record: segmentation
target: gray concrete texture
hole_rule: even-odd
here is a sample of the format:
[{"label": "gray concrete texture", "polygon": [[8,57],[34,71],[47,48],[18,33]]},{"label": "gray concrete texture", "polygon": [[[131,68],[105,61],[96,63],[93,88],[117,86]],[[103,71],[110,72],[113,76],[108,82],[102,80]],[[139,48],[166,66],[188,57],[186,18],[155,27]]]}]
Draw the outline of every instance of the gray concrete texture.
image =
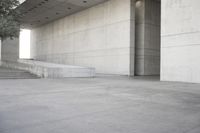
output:
[{"label": "gray concrete texture", "polygon": [[37,76],[30,73],[26,71],[16,69],[12,69],[4,67],[0,67],[0,79],[29,79],[38,78]]},{"label": "gray concrete texture", "polygon": [[199,9],[200,1],[198,0],[182,0],[178,1],[172,0],[162,0],[162,19],[161,42],[161,80],[168,81],[174,81],[193,82],[200,83],[200,64],[199,60],[200,56],[199,52],[200,50],[200,22],[199,24],[200,18],[200,7]]},{"label": "gray concrete texture", "polygon": [[161,5],[160,1],[152,0],[140,0],[136,2],[136,17],[135,38],[135,52],[136,50],[135,57],[135,74],[138,75],[159,75],[160,73],[160,25],[161,9]]},{"label": "gray concrete texture", "polygon": [[[38,28],[32,29],[32,37],[31,41],[32,49],[32,58],[39,60],[59,63],[63,64],[78,65],[97,68],[97,73],[115,74],[128,75],[160,75],[160,2],[153,0],[143,0],[138,2],[135,7],[135,0],[110,0],[99,5],[53,22]],[[139,3],[144,6],[138,6]],[[135,28],[135,20],[136,22],[136,31]],[[137,12],[135,16],[135,8]],[[136,50],[136,56],[134,55]]]},{"label": "gray concrete texture", "polygon": [[2,41],[1,48],[1,60],[3,61],[16,62],[19,58],[19,39],[17,38],[9,39],[9,38],[7,39]]},{"label": "gray concrete texture", "polygon": [[132,36],[134,40],[134,25],[135,20],[134,17],[134,0],[110,0],[108,1],[80,12],[71,15],[42,26],[37,28],[32,29],[31,34],[31,57],[37,60],[45,61],[64,64],[71,65],[76,65],[81,66],[92,67],[96,68],[97,73],[116,74],[131,75],[131,71],[134,71],[134,41],[131,41],[130,36]]},{"label": "gray concrete texture", "polygon": [[65,79],[35,79],[13,80],[0,80],[0,132],[3,133],[200,133],[200,84],[169,83],[167,82],[160,82],[155,78],[141,78],[115,77],[109,76],[105,77],[90,78],[74,79],[69,78]]},{"label": "gray concrete texture", "polygon": [[26,71],[36,75],[39,77],[44,78],[65,78],[69,77],[78,78],[76,77],[82,78],[80,77],[85,78],[94,77],[95,75],[95,70],[94,68],[75,66],[67,65],[57,64],[45,62],[30,60],[25,60],[21,59],[16,62],[8,62],[2,61],[1,66],[9,68],[12,68]]},{"label": "gray concrete texture", "polygon": [[[20,18],[22,25],[23,28],[32,28],[37,27],[50,22],[66,16],[83,10],[101,3],[106,1],[108,0],[26,0],[25,2],[20,5],[17,9],[23,14],[21,18]],[[23,2],[24,0],[20,1]]]},{"label": "gray concrete texture", "polygon": [[[159,36],[157,39],[158,31],[158,18],[154,17],[160,15],[156,11],[160,9],[151,5],[154,4],[145,4],[145,13],[142,12],[145,19],[145,26],[136,25],[136,30],[142,28],[141,30],[146,32],[136,35],[136,40],[142,40],[140,43],[141,51],[136,49],[136,55],[141,55],[138,61],[135,61],[135,47],[138,48],[137,41],[135,46],[135,0],[110,0],[101,4],[63,18],[34,29],[32,32],[31,43],[32,41],[31,53],[32,57],[39,60],[57,63],[90,67],[95,67],[98,73],[116,74],[127,75],[134,75],[134,70],[141,72],[148,70],[150,74],[159,72],[159,51],[158,46]],[[199,40],[200,30],[199,16],[200,14],[200,0],[162,0],[161,3],[162,7],[161,20],[161,80],[166,81],[179,81],[200,83],[199,51],[200,38]],[[17,45],[12,45],[12,42],[7,45],[2,44],[2,58],[13,61],[18,57]],[[139,69],[133,68],[139,64]],[[151,66],[156,66],[155,68]]]}]

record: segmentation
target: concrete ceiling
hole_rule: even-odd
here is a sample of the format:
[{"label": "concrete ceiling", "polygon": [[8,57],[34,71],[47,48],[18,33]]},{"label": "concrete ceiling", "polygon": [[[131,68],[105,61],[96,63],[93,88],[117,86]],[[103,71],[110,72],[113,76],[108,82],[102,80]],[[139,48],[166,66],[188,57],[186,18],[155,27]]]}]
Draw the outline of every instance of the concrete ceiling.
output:
[{"label": "concrete ceiling", "polygon": [[52,21],[77,12],[85,9],[100,3],[107,1],[108,0],[27,0],[21,4],[17,9],[21,11],[22,15],[22,17],[20,20],[22,24],[22,28],[29,28],[29,29],[40,26],[44,24],[48,23]]}]

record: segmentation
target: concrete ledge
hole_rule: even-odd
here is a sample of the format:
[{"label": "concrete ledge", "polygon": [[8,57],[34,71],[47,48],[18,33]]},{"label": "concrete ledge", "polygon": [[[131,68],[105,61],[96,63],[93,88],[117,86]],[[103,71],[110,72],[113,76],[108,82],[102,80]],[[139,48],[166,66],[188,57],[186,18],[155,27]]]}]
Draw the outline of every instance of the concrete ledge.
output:
[{"label": "concrete ledge", "polygon": [[75,66],[67,65],[57,64],[45,62],[30,60],[18,60],[18,62],[2,62],[2,66],[11,68],[15,68],[17,69],[29,71],[31,73],[36,75],[40,77],[47,78],[57,78],[74,77],[94,77],[95,75],[95,70],[94,68]]}]

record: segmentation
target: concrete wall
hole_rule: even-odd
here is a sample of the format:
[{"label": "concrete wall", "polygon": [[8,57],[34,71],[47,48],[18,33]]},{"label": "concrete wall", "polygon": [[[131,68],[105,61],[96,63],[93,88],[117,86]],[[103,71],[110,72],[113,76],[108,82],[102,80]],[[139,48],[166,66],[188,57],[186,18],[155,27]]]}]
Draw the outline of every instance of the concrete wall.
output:
[{"label": "concrete wall", "polygon": [[19,40],[20,39],[16,38],[12,40],[11,39],[7,39],[2,41],[1,54],[1,60],[5,62],[7,61],[10,62],[16,62],[19,58]]},{"label": "concrete wall", "polygon": [[161,64],[161,80],[166,81],[176,81],[193,82],[200,83],[200,26],[200,7],[199,9],[200,1],[198,0],[162,0],[162,29],[161,34],[162,38],[161,59],[162,63]]},{"label": "concrete wall", "polygon": [[92,67],[96,68],[97,73],[115,74],[130,75],[131,73],[134,74],[134,64],[133,66],[134,58],[134,37],[130,39],[130,36],[134,36],[134,32],[130,32],[134,29],[134,0],[109,0],[109,1],[72,15],[50,23],[38,28],[31,30],[31,57],[38,60],[51,62],[72,65],[78,65],[83,66]]},{"label": "concrete wall", "polygon": [[138,75],[159,75],[160,73],[160,26],[161,6],[159,1],[155,0],[138,0],[136,4],[136,29],[135,33],[136,35],[136,40],[135,47],[136,45],[136,49],[135,69],[135,74]]}]

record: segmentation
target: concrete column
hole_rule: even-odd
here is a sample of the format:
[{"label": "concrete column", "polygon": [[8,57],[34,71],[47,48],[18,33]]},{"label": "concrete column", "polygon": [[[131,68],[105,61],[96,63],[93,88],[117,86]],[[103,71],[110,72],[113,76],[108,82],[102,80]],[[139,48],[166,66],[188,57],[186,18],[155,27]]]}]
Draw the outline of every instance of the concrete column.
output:
[{"label": "concrete column", "polygon": [[19,58],[19,39],[17,38],[13,39],[14,40],[10,39],[7,39],[2,41],[1,54],[1,60],[4,62],[17,62],[17,61]]},{"label": "concrete column", "polygon": [[162,0],[162,19],[161,42],[161,80],[166,81],[176,81],[191,82],[200,83],[200,40],[200,2],[199,0]]},{"label": "concrete column", "polygon": [[156,0],[137,0],[136,5],[136,32],[135,30],[136,36],[136,43],[135,50],[136,54],[135,65],[135,74],[138,75],[159,75],[160,73],[160,2]]}]

